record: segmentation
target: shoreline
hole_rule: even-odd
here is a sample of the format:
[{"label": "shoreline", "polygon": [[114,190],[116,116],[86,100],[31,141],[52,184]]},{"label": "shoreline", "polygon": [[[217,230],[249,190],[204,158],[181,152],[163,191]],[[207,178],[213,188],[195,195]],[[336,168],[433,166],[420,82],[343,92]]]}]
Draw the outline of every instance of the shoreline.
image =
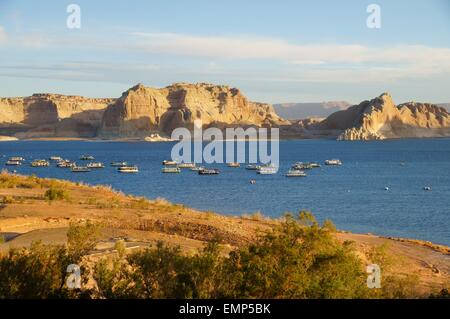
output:
[{"label": "shoreline", "polygon": [[[3,140],[0,136],[0,142],[20,142],[24,141],[28,142],[37,141],[45,141],[49,142],[54,141],[58,142],[63,141],[74,141],[97,142],[136,142],[159,143],[175,143],[181,140],[172,140],[168,139],[154,140],[142,138],[117,138],[113,139],[93,138],[64,137],[53,137],[31,138],[21,139],[13,137],[5,136]],[[316,140],[331,140],[341,142],[387,142],[391,141],[414,140],[450,139],[450,136],[421,137],[415,137],[393,138],[378,140],[375,139],[371,140],[339,140],[332,136],[328,137],[301,137],[297,138],[293,137],[280,137],[277,141],[293,141]],[[235,139],[234,142],[251,141],[274,141],[270,139]],[[212,142],[216,141],[221,142],[228,142],[233,140],[222,139],[218,140],[203,140],[203,142]]]},{"label": "shoreline", "polygon": [[[337,229],[338,234],[343,234],[361,236],[367,236],[400,242],[409,243],[429,248],[433,250],[450,256],[450,245],[443,244],[417,238],[405,237],[398,237],[374,233],[370,232],[366,233],[362,233],[354,232],[343,229]],[[38,179],[43,180],[54,181],[60,183],[64,183],[78,186],[79,184],[85,187],[93,189],[106,188],[116,193],[122,194],[129,197],[135,197],[144,198],[149,201],[161,199],[165,201],[164,197],[158,197],[155,199],[148,198],[144,196],[140,196],[129,193],[126,194],[119,190],[115,190],[110,185],[96,184],[90,184],[83,182],[76,182],[65,179],[35,177]],[[207,214],[212,212],[217,215],[227,218],[237,218],[252,219],[253,217],[245,213],[232,215],[227,215],[213,210],[215,209],[204,210],[188,207],[181,203],[171,202],[169,203],[173,205],[183,207],[201,213]],[[16,176],[22,178],[32,178],[34,175],[27,175],[2,171],[1,170],[0,174],[4,174]],[[259,218],[266,221],[276,222],[283,216],[276,217],[272,217],[262,214]],[[2,189],[0,186],[0,196]],[[2,229],[0,226],[0,232]]]},{"label": "shoreline", "polygon": [[[55,179],[47,179],[1,172],[0,177],[0,198],[3,204],[0,213],[0,236],[5,240],[0,243],[0,254],[4,254],[13,248],[25,248],[38,241],[48,245],[65,245],[67,241],[67,231],[72,223],[91,222],[102,226],[102,234],[94,250],[89,255],[95,258],[114,253],[115,242],[120,239],[130,251],[149,248],[162,241],[169,246],[178,247],[183,253],[192,255],[202,250],[206,243],[218,240],[222,256],[227,256],[230,252],[256,242],[259,237],[269,232],[283,220],[268,218],[261,215],[233,216],[225,216],[212,211],[202,211],[194,209],[159,198],[153,200],[122,193],[107,186],[96,186]],[[373,234],[360,234],[337,230],[332,235],[341,243],[351,244],[362,266],[373,263],[371,259],[371,252],[380,250],[395,259],[395,267],[389,268],[385,274],[403,277],[413,275],[418,277],[414,293],[415,297],[424,298],[447,287],[450,280],[450,247],[419,240],[377,236]],[[46,193],[50,188],[64,190],[63,197],[52,200],[46,199]]]}]

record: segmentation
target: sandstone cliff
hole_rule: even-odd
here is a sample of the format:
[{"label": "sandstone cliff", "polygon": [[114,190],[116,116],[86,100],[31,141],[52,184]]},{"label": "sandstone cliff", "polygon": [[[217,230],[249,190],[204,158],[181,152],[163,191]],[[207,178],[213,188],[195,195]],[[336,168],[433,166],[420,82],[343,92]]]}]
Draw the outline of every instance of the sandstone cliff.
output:
[{"label": "sandstone cliff", "polygon": [[113,102],[115,99],[100,99],[88,98],[77,96],[68,96],[56,94],[35,94],[29,97],[19,98],[0,98],[0,130],[3,134],[14,135],[21,138],[40,137],[91,137],[95,136],[102,119],[104,111],[109,103]]},{"label": "sandstone cliff", "polygon": [[394,138],[433,137],[450,136],[450,115],[445,109],[432,104],[411,102],[402,104],[396,106],[389,94],[385,93],[372,100],[363,102],[358,105],[350,107],[347,110],[335,112],[319,124],[316,128],[322,130],[328,130],[331,132],[339,132],[338,140],[368,140]]},{"label": "sandstone cliff", "polygon": [[113,104],[108,107],[104,114],[99,136],[108,138],[119,137],[142,137],[157,132],[171,133],[174,128],[181,127],[192,127],[194,120],[201,119],[206,126],[214,124],[215,128],[233,125],[279,125],[287,122],[278,117],[273,110],[271,105],[251,102],[236,88],[202,83],[196,84],[178,83],[164,88],[158,89],[138,85],[128,90]]}]

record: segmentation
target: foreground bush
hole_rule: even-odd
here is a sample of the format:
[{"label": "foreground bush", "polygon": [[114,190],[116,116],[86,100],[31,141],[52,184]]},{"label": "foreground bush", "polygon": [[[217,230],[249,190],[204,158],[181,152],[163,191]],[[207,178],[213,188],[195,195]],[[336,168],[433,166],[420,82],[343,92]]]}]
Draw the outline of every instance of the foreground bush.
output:
[{"label": "foreground bush", "polygon": [[98,285],[100,297],[112,298],[116,296],[138,298],[356,298],[367,297],[366,278],[362,265],[349,244],[341,245],[331,234],[333,227],[321,227],[310,214],[302,213],[297,220],[288,214],[281,225],[268,234],[259,238],[258,242],[247,247],[233,251],[228,258],[219,254],[219,246],[215,243],[210,243],[199,253],[191,256],[183,255],[179,249],[165,246],[160,242],[155,249],[148,249],[108,261],[105,259],[96,266],[94,277]]},{"label": "foreground bush", "polygon": [[[391,276],[383,285],[383,289],[371,290],[366,287],[367,275],[363,264],[357,256],[351,243],[340,243],[333,235],[335,228],[329,221],[320,226],[310,213],[302,213],[296,218],[289,214],[273,231],[259,237],[254,244],[234,250],[227,256],[221,254],[219,245],[214,242],[208,243],[203,250],[195,254],[185,254],[177,247],[166,246],[161,242],[153,248],[149,248],[126,255],[124,242],[116,242],[117,255],[102,258],[94,263],[87,263],[84,258],[95,246],[98,230],[94,224],[71,225],[68,234],[68,244],[64,246],[47,246],[35,243],[30,249],[13,250],[7,255],[0,258],[0,298],[209,298],[402,298],[410,296],[415,284],[408,278],[398,278]],[[67,266],[73,263],[82,265],[84,289],[69,290],[65,283]],[[375,250],[372,257],[383,266],[389,264],[383,250]],[[91,285],[85,285],[90,279]]]}]

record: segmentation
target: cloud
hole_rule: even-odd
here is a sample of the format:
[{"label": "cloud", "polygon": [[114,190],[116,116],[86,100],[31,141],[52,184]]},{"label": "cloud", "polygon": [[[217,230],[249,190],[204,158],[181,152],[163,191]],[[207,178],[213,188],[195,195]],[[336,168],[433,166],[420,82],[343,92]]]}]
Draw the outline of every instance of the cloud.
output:
[{"label": "cloud", "polygon": [[135,50],[151,53],[159,53],[182,56],[231,60],[274,60],[295,65],[346,65],[350,67],[354,65],[375,65],[379,66],[396,64],[406,67],[422,67],[427,74],[434,69],[435,72],[450,71],[450,48],[436,48],[419,45],[401,45],[385,47],[370,47],[358,44],[297,44],[274,38],[248,37],[213,37],[185,35],[172,33],[151,33],[135,32],[130,34],[135,38]]},{"label": "cloud", "polygon": [[[248,36],[203,36],[172,33],[157,33],[131,32],[127,31],[116,33],[114,37],[84,33],[64,37],[52,35],[43,36],[38,33],[16,35],[13,40],[10,34],[8,44],[19,49],[25,47],[31,52],[35,50],[61,50],[60,62],[38,61],[32,63],[0,64],[1,72],[16,72],[26,76],[28,69],[32,76],[63,77],[76,80],[86,79],[90,80],[139,82],[186,81],[210,81],[228,83],[235,83],[241,81],[265,83],[293,83],[297,82],[324,83],[381,83],[419,79],[433,80],[440,76],[447,76],[450,72],[450,48],[408,44],[384,46],[373,46],[358,44],[320,43],[296,43],[276,38]],[[69,61],[65,60],[72,50],[81,56],[88,54],[93,60],[100,56],[106,59],[95,61]],[[131,55],[136,62],[131,63],[113,62],[117,57],[117,53],[124,54],[120,60],[127,61],[125,57]]]}]

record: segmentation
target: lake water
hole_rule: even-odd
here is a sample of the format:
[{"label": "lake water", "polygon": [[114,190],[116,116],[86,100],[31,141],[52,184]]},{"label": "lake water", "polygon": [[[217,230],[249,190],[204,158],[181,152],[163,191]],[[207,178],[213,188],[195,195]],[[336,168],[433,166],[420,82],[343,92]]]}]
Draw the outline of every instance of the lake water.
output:
[{"label": "lake water", "polygon": [[[356,232],[422,239],[450,246],[450,139],[416,139],[410,140],[375,141],[371,142],[341,142],[330,140],[280,141],[280,172],[276,175],[262,176],[242,168],[228,168],[223,164],[213,165],[221,170],[221,174],[216,176],[200,176],[195,172],[187,170],[179,174],[161,174],[161,160],[169,159],[173,143],[68,141],[17,141],[0,143],[0,166],[11,156],[21,156],[27,158],[27,163],[20,167],[7,167],[19,173],[81,181],[93,184],[108,184],[121,191],[151,198],[161,197],[199,209],[210,210],[229,215],[238,215],[259,211],[266,215],[276,217],[286,212],[311,211],[319,220],[330,219],[341,229]],[[75,174],[66,169],[57,168],[54,164],[47,168],[33,168],[29,166],[29,159],[48,158],[53,155],[76,160],[83,154],[88,154],[105,163],[105,169]],[[319,169],[309,170],[307,178],[287,178],[283,175],[295,161],[322,161],[338,157],[344,164],[340,167],[323,166]],[[115,168],[108,166],[111,161],[125,161],[138,165],[140,172],[136,175],[118,173]],[[431,186],[433,191],[424,191],[423,186]],[[256,184],[249,184],[250,179],[256,179]]]}]

